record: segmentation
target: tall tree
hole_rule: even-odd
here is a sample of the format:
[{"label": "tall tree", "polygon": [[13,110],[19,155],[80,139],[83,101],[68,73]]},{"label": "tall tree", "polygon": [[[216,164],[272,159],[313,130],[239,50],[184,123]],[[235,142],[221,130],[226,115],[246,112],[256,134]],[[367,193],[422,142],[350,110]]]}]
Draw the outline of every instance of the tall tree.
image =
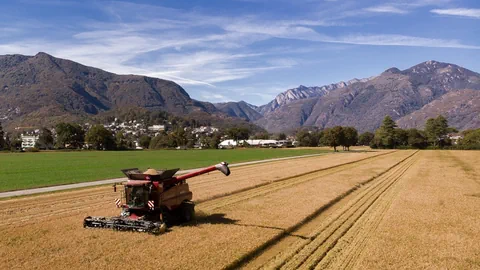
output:
[{"label": "tall tree", "polygon": [[146,135],[142,135],[139,139],[139,145],[144,149],[148,149],[150,145],[150,143],[152,139],[150,136]]},{"label": "tall tree", "polygon": [[115,134],[115,139],[116,149],[120,150],[124,150],[128,148],[128,143],[123,131],[120,131]]},{"label": "tall tree", "polygon": [[464,148],[469,149],[480,149],[480,129],[476,129],[478,130],[472,130],[466,133],[465,137],[462,139],[460,143]]},{"label": "tall tree", "polygon": [[209,139],[207,142],[208,143],[208,147],[212,149],[217,149],[219,144],[220,144],[221,140],[221,134],[217,132],[215,132]]},{"label": "tall tree", "polygon": [[38,148],[45,149],[53,149],[54,144],[54,140],[52,132],[48,129],[44,127],[42,128],[41,128],[38,140],[36,144],[37,149]]},{"label": "tall tree", "polygon": [[11,150],[12,144],[10,138],[10,134],[6,134],[5,137],[4,149],[7,150]]},{"label": "tall tree", "polygon": [[425,132],[427,136],[428,141],[435,147],[439,146],[440,142],[445,139],[445,135],[449,132],[448,123],[447,119],[445,118],[441,115],[440,115],[436,118],[431,118],[427,120],[425,127]]},{"label": "tall tree", "polygon": [[350,146],[353,146],[357,144],[358,140],[358,134],[357,130],[353,127],[344,127],[343,130],[344,138],[342,144],[345,148],[349,151]]},{"label": "tall tree", "polygon": [[408,145],[413,148],[423,149],[423,148],[427,147],[428,144],[423,132],[414,128],[407,130],[408,141]]},{"label": "tall tree", "polygon": [[320,138],[322,134],[323,133],[310,131],[303,129],[296,133],[296,139],[298,143],[299,147],[300,146],[317,147],[318,146],[320,142]]},{"label": "tall tree", "polygon": [[287,139],[287,135],[284,133],[279,133],[277,137],[278,140],[286,140]]},{"label": "tall tree", "polygon": [[6,148],[6,145],[4,137],[5,134],[3,130],[1,122],[0,123],[0,150],[2,150]]},{"label": "tall tree", "polygon": [[180,126],[176,128],[175,131],[170,133],[169,135],[172,136],[175,141],[177,147],[178,146],[182,146],[182,147],[187,145],[187,135],[184,129]]},{"label": "tall tree", "polygon": [[369,146],[372,141],[374,137],[374,134],[370,132],[365,132],[361,134],[360,135],[358,140],[358,144],[361,145],[365,146]]},{"label": "tall tree", "polygon": [[328,146],[333,147],[335,152],[337,151],[336,147],[341,145],[344,144],[345,136],[343,127],[339,126],[323,130],[323,139],[322,137],[323,144]]},{"label": "tall tree", "polygon": [[177,144],[175,138],[172,134],[173,132],[167,135],[164,131],[153,138],[151,140],[149,148],[152,149],[156,149],[173,148],[177,146]]},{"label": "tall tree", "polygon": [[394,133],[395,134],[394,137],[395,146],[400,146],[404,147],[408,146],[408,132],[400,128],[395,128]]},{"label": "tall tree", "polygon": [[90,128],[85,137],[86,142],[94,148],[94,149],[99,150],[113,150],[115,147],[115,141],[113,137],[112,132],[108,130],[102,125],[95,125]]},{"label": "tall tree", "polygon": [[397,126],[396,124],[391,117],[387,115],[384,119],[380,128],[375,131],[374,143],[380,148],[395,148],[395,129]]},{"label": "tall tree", "polygon": [[237,142],[240,140],[245,140],[249,138],[251,131],[251,130],[245,127],[232,127],[227,130],[226,133],[229,137]]},{"label": "tall tree", "polygon": [[80,148],[83,146],[85,137],[85,132],[81,126],[77,124],[67,123],[60,123],[56,125],[55,131],[56,129],[57,139],[56,146],[59,148],[64,148],[67,146],[70,148]]}]

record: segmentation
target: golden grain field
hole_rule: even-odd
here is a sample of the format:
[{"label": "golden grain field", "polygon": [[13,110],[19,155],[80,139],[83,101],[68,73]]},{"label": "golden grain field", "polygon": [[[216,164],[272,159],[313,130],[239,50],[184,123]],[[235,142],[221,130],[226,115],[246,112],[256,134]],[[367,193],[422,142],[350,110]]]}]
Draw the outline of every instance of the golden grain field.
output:
[{"label": "golden grain field", "polygon": [[116,268],[137,269],[353,269],[410,269],[414,268],[445,269],[480,269],[480,153],[472,151],[410,151],[347,153],[273,162],[233,168],[231,176],[225,177],[219,173],[212,173],[188,180],[196,202],[197,222],[172,227],[166,234],[156,236],[147,234],[82,228],[82,220],[86,215],[105,216],[119,215],[113,201],[117,194],[109,187],[101,187],[6,200],[0,201],[0,265],[5,269],[112,269]]}]

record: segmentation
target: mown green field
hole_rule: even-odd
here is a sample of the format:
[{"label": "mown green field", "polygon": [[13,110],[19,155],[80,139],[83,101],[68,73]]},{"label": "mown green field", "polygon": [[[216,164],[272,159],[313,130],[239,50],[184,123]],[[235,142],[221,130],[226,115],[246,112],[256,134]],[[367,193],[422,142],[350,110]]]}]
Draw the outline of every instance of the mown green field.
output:
[{"label": "mown green field", "polygon": [[329,150],[311,149],[236,149],[234,150],[170,150],[148,151],[115,151],[55,152],[25,153],[0,153],[0,191],[5,191],[64,184],[74,183],[122,177],[121,169],[137,167],[141,169],[152,168],[160,169],[173,168],[185,169],[202,167],[215,164],[221,161],[232,163],[311,154],[329,153]]}]

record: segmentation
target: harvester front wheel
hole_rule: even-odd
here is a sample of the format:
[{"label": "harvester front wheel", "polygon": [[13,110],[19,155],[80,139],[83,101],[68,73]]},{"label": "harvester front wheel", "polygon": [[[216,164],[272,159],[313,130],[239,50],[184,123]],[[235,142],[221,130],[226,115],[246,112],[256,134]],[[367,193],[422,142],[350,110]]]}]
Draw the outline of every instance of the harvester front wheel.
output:
[{"label": "harvester front wheel", "polygon": [[195,216],[194,203],[190,201],[184,201],[182,204],[182,210],[181,217],[183,222],[189,222],[195,219]]}]

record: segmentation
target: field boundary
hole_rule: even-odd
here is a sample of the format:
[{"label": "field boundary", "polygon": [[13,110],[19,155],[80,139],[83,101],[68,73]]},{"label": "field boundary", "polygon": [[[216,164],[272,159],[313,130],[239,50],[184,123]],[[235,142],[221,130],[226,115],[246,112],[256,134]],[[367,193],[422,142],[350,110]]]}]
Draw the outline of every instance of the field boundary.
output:
[{"label": "field boundary", "polygon": [[[0,192],[0,199],[5,198],[24,196],[67,190],[98,186],[119,183],[126,181],[128,179],[123,177],[124,178],[117,178],[84,182],[79,183],[58,185],[52,186],[48,186],[37,188],[16,190],[10,191]],[[237,163],[228,165],[231,167],[237,167],[272,162],[293,159],[313,157],[318,156],[323,156],[329,153],[320,153],[318,154],[312,154],[296,156],[277,158],[260,160]],[[182,170],[177,173],[179,174],[183,174],[198,170],[203,168],[194,168],[192,169]]]}]

